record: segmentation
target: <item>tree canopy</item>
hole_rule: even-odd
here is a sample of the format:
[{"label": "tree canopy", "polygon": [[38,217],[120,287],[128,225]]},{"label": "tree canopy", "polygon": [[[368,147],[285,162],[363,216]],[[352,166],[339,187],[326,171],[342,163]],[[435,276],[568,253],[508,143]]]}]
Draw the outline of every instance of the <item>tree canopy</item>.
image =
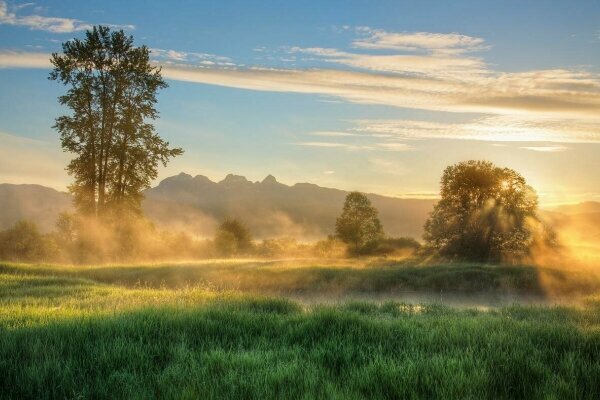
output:
[{"label": "tree canopy", "polygon": [[156,92],[168,86],[161,77],[160,68],[152,66],[149,60],[149,50],[146,46],[134,47],[132,36],[128,36],[121,30],[112,32],[107,26],[96,26],[86,32],[84,40],[74,39],[63,43],[63,52],[52,54],[51,62],[54,67],[48,78],[59,82],[67,87],[67,93],[59,97],[59,102],[70,109],[70,114],[57,117],[55,127],[60,134],[62,149],[75,155],[66,169],[75,179],[70,188],[78,211],[87,215],[106,216],[124,212],[139,213],[143,191],[156,176],[159,164],[166,165],[170,158],[182,154],[182,148],[169,148],[169,143],[158,135],[150,121],[158,117]]},{"label": "tree canopy", "polygon": [[527,255],[537,240],[550,240],[551,234],[541,223],[537,215],[538,199],[535,192],[520,174],[510,168],[500,168],[489,162],[471,160],[446,167],[441,180],[441,197],[426,223],[424,238],[429,248],[435,250],[440,256],[480,261],[496,261],[519,260]]},{"label": "tree canopy", "polygon": [[335,231],[338,238],[348,245],[351,253],[357,254],[369,252],[374,249],[383,238],[383,229],[379,219],[377,209],[372,206],[370,201],[364,194],[357,192],[351,192],[346,197],[342,212],[336,221]]},{"label": "tree canopy", "polygon": [[226,218],[217,229],[214,242],[217,252],[226,256],[248,253],[252,248],[252,235],[246,226],[238,220],[234,218]]}]

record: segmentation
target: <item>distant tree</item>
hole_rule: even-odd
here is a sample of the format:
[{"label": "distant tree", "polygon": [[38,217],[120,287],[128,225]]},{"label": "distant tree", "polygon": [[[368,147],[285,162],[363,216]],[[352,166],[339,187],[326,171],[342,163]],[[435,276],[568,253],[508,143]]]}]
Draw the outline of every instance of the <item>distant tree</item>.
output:
[{"label": "distant tree", "polygon": [[76,237],[76,225],[74,216],[72,214],[65,212],[61,212],[58,216],[56,223],[56,234],[57,238],[62,245],[69,246],[75,241]]},{"label": "distant tree", "polygon": [[217,229],[214,242],[216,250],[219,254],[227,256],[248,253],[252,248],[252,237],[250,232],[246,226],[238,220],[234,218],[226,218]]},{"label": "distant tree", "polygon": [[54,248],[46,237],[40,233],[37,227],[33,222],[22,220],[16,223],[10,228],[0,233],[0,258],[4,260],[21,261],[25,262],[44,261],[50,257]]},{"label": "distant tree", "polygon": [[520,174],[511,169],[497,167],[488,161],[472,161],[457,163],[446,168],[441,179],[441,200],[438,202],[425,225],[424,237],[427,247],[442,256],[477,261],[517,261],[526,256],[536,241],[543,240],[549,243],[552,241],[552,233],[542,225],[537,215],[538,200],[535,192]]},{"label": "distant tree", "polygon": [[340,258],[345,256],[348,252],[348,246],[342,241],[338,238],[330,234],[326,239],[316,242],[313,246],[313,255],[320,258]]},{"label": "distant tree", "polygon": [[108,26],[96,26],[86,32],[85,40],[74,39],[63,43],[63,53],[53,53],[50,61],[54,67],[48,78],[68,86],[67,93],[59,97],[60,104],[68,107],[72,113],[57,117],[55,127],[61,135],[62,150],[76,154],[66,169],[74,178],[74,182],[70,187],[78,211],[86,215],[107,216],[112,213],[130,211],[139,214],[142,192],[156,176],[159,163],[166,165],[170,158],[182,154],[181,148],[170,148],[168,143],[157,134],[149,121],[157,118],[158,114],[155,108],[157,91],[168,86],[160,75],[160,68],[154,67],[149,62],[149,50],[146,46],[134,47],[132,36],[127,36],[122,30],[111,32]]},{"label": "distant tree", "polygon": [[382,225],[378,217],[377,209],[372,206],[370,201],[364,194],[357,192],[351,192],[346,197],[342,213],[337,219],[335,229],[336,237],[348,245],[349,251],[353,254],[359,254],[368,253],[376,248],[378,244],[384,237]]}]

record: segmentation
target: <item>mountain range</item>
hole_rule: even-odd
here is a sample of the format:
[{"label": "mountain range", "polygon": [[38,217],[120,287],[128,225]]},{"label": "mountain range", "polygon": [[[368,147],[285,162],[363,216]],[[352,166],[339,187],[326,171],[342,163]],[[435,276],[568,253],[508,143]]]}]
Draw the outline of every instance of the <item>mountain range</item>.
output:
[{"label": "mountain range", "polygon": [[[220,221],[229,216],[239,218],[248,226],[256,238],[263,238],[287,236],[305,240],[321,238],[333,232],[335,220],[341,211],[347,191],[322,187],[311,183],[281,184],[271,174],[259,182],[252,182],[242,176],[230,174],[220,181],[215,182],[202,175],[193,176],[182,173],[163,180],[155,187],[146,190],[143,205],[144,212],[159,228],[171,230],[185,231],[199,237],[211,237]],[[20,219],[29,219],[37,223],[43,231],[52,231],[59,211],[72,211],[70,195],[44,186],[0,184],[0,229],[5,229]],[[373,194],[366,194],[377,209],[386,233],[391,236],[421,237],[424,223],[435,202],[430,199],[404,199]],[[579,226],[590,225],[587,234],[597,235],[596,223],[600,221],[600,202],[587,202],[574,205],[567,205],[543,211],[544,218],[559,227],[577,219]]]},{"label": "mountain range", "polygon": [[[143,207],[146,214],[159,225],[171,229],[182,229],[201,235],[212,235],[216,224],[224,218],[230,216],[237,217],[247,224],[255,236],[261,238],[268,237],[289,236],[306,239],[321,238],[333,232],[335,220],[341,211],[347,191],[322,187],[309,183],[297,183],[291,186],[280,183],[271,174],[259,182],[251,182],[242,176],[229,174],[221,182],[214,182],[202,175],[193,176],[183,173],[165,179],[157,186],[146,191]],[[434,200],[402,199],[372,194],[367,194],[377,209],[387,234],[394,236],[406,236],[421,237],[423,223],[434,204]]]}]

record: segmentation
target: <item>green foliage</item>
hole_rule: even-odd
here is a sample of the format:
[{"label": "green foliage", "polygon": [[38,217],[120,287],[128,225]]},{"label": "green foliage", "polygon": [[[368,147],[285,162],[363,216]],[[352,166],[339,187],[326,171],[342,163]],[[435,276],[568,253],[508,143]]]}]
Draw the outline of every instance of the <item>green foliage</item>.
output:
[{"label": "green foliage", "polygon": [[342,213],[336,221],[335,232],[338,238],[348,245],[348,249],[350,253],[355,255],[362,254],[367,254],[373,251],[384,237],[382,225],[379,219],[377,210],[372,206],[370,201],[364,194],[357,192],[352,192],[347,195],[343,208]]},{"label": "green foliage", "polygon": [[313,255],[320,258],[328,258],[333,259],[338,258],[342,258],[346,256],[348,252],[348,246],[342,241],[338,238],[330,235],[327,239],[316,242],[313,247]]},{"label": "green foliage", "polygon": [[34,223],[26,220],[17,221],[14,226],[4,231],[0,232],[0,260],[19,261],[25,262],[44,261],[58,258],[58,249],[56,244],[51,236],[41,234]]},{"label": "green foliage", "polygon": [[76,179],[70,187],[78,211],[86,215],[113,216],[118,219],[122,213],[140,213],[141,193],[157,175],[158,165],[167,163],[170,158],[182,154],[182,149],[173,148],[156,133],[152,124],[147,121],[157,118],[158,114],[155,108],[157,91],[167,86],[160,74],[160,69],[152,66],[149,59],[149,50],[146,46],[134,47],[132,36],[126,36],[122,30],[113,32],[107,26],[96,26],[86,32],[85,40],[73,39],[63,44],[63,53],[53,53],[51,61],[54,68],[48,77],[68,87],[66,94],[59,97],[60,104],[70,108],[71,114],[57,117],[55,127],[60,134],[63,150],[75,155],[66,169]]},{"label": "green foliage", "polygon": [[468,294],[478,294],[488,296],[492,302],[501,300],[504,296],[511,301],[516,296],[525,296],[542,300],[551,294],[574,298],[600,292],[600,277],[587,271],[565,271],[521,265],[483,265],[463,263],[436,265],[420,265],[408,260],[403,262],[371,261],[366,265],[355,260],[321,260],[315,266],[314,261],[232,261],[228,262],[207,260],[203,262],[179,264],[167,263],[91,266],[70,266],[64,269],[57,267],[49,268],[31,265],[0,267],[0,271],[11,271],[16,274],[39,275],[50,274],[54,276],[77,278],[133,288],[138,286],[180,288],[204,284],[227,290],[254,291],[265,294],[282,295],[292,293],[303,293],[311,296],[333,294],[362,295],[389,295],[397,297],[412,293],[421,292],[423,297],[440,301],[442,295],[450,300]]},{"label": "green foliage", "polygon": [[285,238],[275,238],[262,240],[259,245],[257,245],[255,250],[257,255],[264,257],[300,257],[305,256],[310,253],[311,246],[299,243],[296,239],[284,237]]},{"label": "green foliage", "polygon": [[218,254],[222,256],[247,255],[253,250],[252,236],[247,227],[240,221],[234,218],[227,218],[221,223],[216,232],[214,242],[215,248]]},{"label": "green foliage", "polygon": [[446,168],[441,181],[441,199],[436,205],[425,226],[424,238],[429,248],[441,256],[476,261],[519,261],[528,255],[533,246],[541,242],[548,245],[552,242],[550,233],[541,223],[537,215],[538,202],[536,193],[516,171],[506,168],[500,168],[487,161],[466,161]]},{"label": "green foliage", "polygon": [[385,238],[381,240],[376,250],[376,254],[389,255],[396,255],[400,256],[405,255],[412,255],[416,252],[421,248],[421,244],[413,238],[407,237],[403,237],[395,238],[389,237],[391,238]]},{"label": "green foliage", "polygon": [[74,268],[0,265],[0,398],[77,398],[118,399],[155,398],[175,399],[266,398],[319,398],[360,399],[364,398],[501,399],[596,398],[600,388],[600,301],[590,300],[581,307],[513,306],[488,310],[456,309],[434,304],[413,305],[395,302],[338,302],[334,305],[308,305],[283,299],[214,292],[187,287],[180,290],[122,287],[130,272],[139,272],[139,266],[119,270],[112,285],[97,282],[106,268],[88,267],[97,277],[84,279],[64,275]]}]

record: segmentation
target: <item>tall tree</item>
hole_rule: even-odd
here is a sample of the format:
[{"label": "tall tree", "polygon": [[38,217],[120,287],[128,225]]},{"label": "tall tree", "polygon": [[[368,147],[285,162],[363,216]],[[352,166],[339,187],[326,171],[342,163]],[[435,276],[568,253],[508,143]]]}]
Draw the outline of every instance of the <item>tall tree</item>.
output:
[{"label": "tall tree", "polygon": [[354,254],[368,253],[370,251],[374,250],[384,237],[382,225],[378,217],[378,212],[376,208],[372,206],[370,201],[364,194],[357,192],[352,192],[347,195],[343,208],[342,213],[337,219],[335,228],[337,237],[349,246],[350,252]]},{"label": "tall tree", "polygon": [[434,208],[425,226],[424,238],[428,247],[441,256],[478,261],[520,261],[526,256],[536,242],[542,241],[550,245],[553,241],[553,233],[540,222],[537,214],[538,200],[534,189],[527,185],[524,177],[510,168],[500,168],[487,161],[475,161],[471,160],[447,167],[444,172],[441,181],[441,199]]},{"label": "tall tree", "polygon": [[159,163],[166,165],[170,158],[182,154],[182,148],[169,148],[169,143],[157,135],[151,121],[157,118],[156,97],[158,90],[168,87],[161,75],[161,68],[152,66],[149,59],[149,50],[146,46],[134,47],[132,36],[128,36],[121,30],[112,32],[106,26],[96,26],[86,32],[84,40],[74,39],[63,43],[63,53],[53,53],[51,61],[54,67],[50,74],[49,79],[58,81],[68,87],[67,93],[59,97],[60,104],[68,107],[72,113],[57,117],[55,127],[61,135],[62,150],[76,154],[66,169],[75,178],[70,188],[77,208],[81,213],[105,217],[114,212],[140,212],[142,192],[157,175]]}]

